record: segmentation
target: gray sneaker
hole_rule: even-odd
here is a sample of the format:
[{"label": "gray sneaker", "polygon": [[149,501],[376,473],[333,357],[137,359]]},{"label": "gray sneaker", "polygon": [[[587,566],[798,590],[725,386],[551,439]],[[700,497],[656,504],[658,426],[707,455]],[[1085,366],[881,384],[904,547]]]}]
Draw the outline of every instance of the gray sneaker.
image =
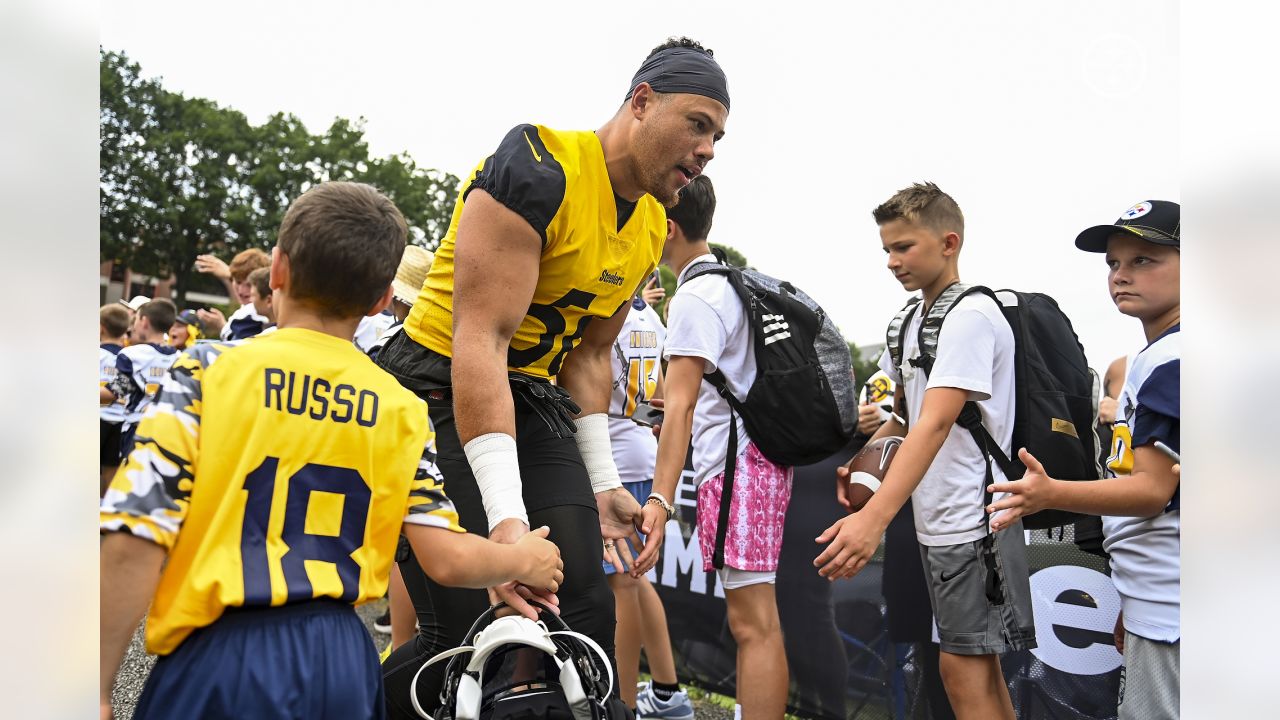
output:
[{"label": "gray sneaker", "polygon": [[653,719],[676,720],[692,720],[694,716],[693,706],[686,692],[682,690],[675,692],[669,700],[662,701],[654,694],[651,684],[647,682],[637,685],[636,716],[637,720]]}]

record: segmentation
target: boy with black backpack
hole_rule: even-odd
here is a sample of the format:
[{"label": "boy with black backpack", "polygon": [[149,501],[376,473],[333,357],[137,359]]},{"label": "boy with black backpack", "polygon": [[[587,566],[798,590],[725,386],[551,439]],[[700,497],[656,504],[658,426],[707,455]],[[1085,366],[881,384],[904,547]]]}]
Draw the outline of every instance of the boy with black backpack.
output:
[{"label": "boy with black backpack", "polygon": [[[756,363],[747,313],[726,276],[712,273],[687,280],[688,270],[701,263],[718,262],[706,243],[716,202],[711,180],[702,174],[685,187],[676,206],[668,209],[668,234],[661,260],[677,274],[678,290],[668,303],[667,341],[663,356],[669,360],[665,382],[665,415],[659,440],[653,492],[645,509],[646,552],[659,545],[665,516],[653,523],[653,505],[669,509],[692,437],[697,503],[697,523],[704,570],[716,568],[725,591],[730,629],[737,643],[737,696],[741,715],[750,718],[778,718],[784,715],[789,679],[774,586],[783,533],[784,518],[791,495],[792,469],[768,460],[752,441],[742,418],[703,376],[719,370],[733,395],[745,398],[755,377]],[[732,501],[728,519],[719,512],[729,463],[735,470],[729,492]],[[726,526],[722,563],[712,562],[718,525]]]},{"label": "boy with black backpack", "polygon": [[[905,320],[900,366],[886,350],[879,365],[897,385],[897,414],[906,420],[907,427],[892,418],[877,431],[872,441],[891,435],[906,436],[880,487],[863,509],[836,522],[817,539],[829,545],[813,562],[823,576],[833,580],[854,575],[872,558],[890,521],[910,496],[940,641],[940,671],[957,717],[1014,719],[1014,711],[998,658],[1002,653],[1036,647],[1023,525],[1015,521],[1006,531],[992,533],[985,510],[987,478],[1003,479],[1005,472],[992,454],[1010,455],[1015,413],[1015,338],[999,304],[985,293],[973,293],[956,300],[938,329],[932,367],[922,353],[920,327],[943,294],[959,282],[958,259],[963,243],[963,215],[953,199],[930,182],[905,188],[873,211],[891,271],[907,291],[921,291],[922,305]],[[966,409],[974,413],[995,447],[979,448],[975,433],[957,423]],[[843,494],[847,480],[838,480],[838,494]],[[890,340],[902,328],[890,327]]]}]

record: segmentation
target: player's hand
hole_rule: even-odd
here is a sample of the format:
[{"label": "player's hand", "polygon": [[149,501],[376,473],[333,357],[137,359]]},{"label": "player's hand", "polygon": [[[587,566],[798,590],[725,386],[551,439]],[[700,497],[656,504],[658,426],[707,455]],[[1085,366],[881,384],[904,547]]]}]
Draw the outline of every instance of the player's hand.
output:
[{"label": "player's hand", "polygon": [[[649,404],[653,407],[661,410],[665,410],[665,404],[663,399],[659,398],[653,398],[648,400]],[[653,425],[651,429],[652,433],[655,438],[660,438],[662,424],[661,420]]]},{"label": "player's hand", "polygon": [[637,555],[631,572],[632,576],[638,578],[654,567],[659,559],[664,540],[667,522],[667,513],[661,506],[655,503],[644,503],[641,513],[641,529],[646,536],[645,545],[641,552]]},{"label": "player's hand", "polygon": [[879,414],[879,409],[873,404],[860,404],[858,412],[858,416],[857,431],[864,435],[871,436],[877,431],[882,423]]},{"label": "player's hand", "polygon": [[630,550],[625,543],[616,543],[617,540],[626,539],[630,541],[632,547],[643,551],[646,543],[642,541],[637,531],[642,525],[642,507],[626,488],[618,487],[595,494],[600,520],[601,536],[606,543],[614,542],[612,557],[606,557],[619,573],[626,573],[634,563]]},{"label": "player's hand", "polygon": [[1054,480],[1047,475],[1042,465],[1025,447],[1019,450],[1019,457],[1027,469],[1021,479],[1013,482],[995,483],[986,488],[992,493],[1009,493],[1009,496],[995,502],[988,506],[987,511],[992,516],[991,527],[993,531],[1004,529],[1023,517],[1053,506],[1051,494]]},{"label": "player's hand", "polygon": [[522,550],[526,559],[526,567],[515,579],[520,583],[531,588],[544,589],[555,594],[563,580],[563,562],[558,547],[547,539],[550,527],[543,526],[521,536],[515,544]]},{"label": "player's hand", "polygon": [[225,317],[221,311],[215,308],[208,309],[197,309],[196,312],[198,318],[204,323],[206,331],[209,337],[217,338],[220,334],[222,329],[226,323]]},{"label": "player's hand", "polygon": [[814,561],[814,566],[819,568],[819,574],[829,580],[853,577],[866,565],[874,554],[886,529],[883,525],[866,513],[854,513],[837,521],[815,539],[817,543],[830,543]]},{"label": "player's hand", "polygon": [[518,614],[535,621],[539,619],[539,608],[531,604],[527,600],[535,600],[547,606],[553,614],[559,615],[558,598],[556,594],[545,589],[532,588],[511,580],[511,582],[488,588],[489,599],[491,604],[502,602],[506,603],[508,607],[501,609],[496,613],[497,617]]},{"label": "player's hand", "polygon": [[231,275],[229,266],[222,260],[210,254],[205,254],[197,256],[194,267],[198,272],[210,274],[221,280],[231,280]]},{"label": "player's hand", "polygon": [[643,301],[652,307],[665,298],[665,290],[662,286],[658,284],[658,277],[653,277],[646,285],[641,294]]}]

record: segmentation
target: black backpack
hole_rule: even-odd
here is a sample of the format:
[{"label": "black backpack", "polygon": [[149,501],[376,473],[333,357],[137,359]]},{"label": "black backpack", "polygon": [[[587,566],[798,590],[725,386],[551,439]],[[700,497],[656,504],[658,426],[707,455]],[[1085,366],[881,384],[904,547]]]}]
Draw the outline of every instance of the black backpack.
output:
[{"label": "black backpack", "polygon": [[[1015,342],[1014,363],[1015,401],[1012,437],[1013,458],[1007,456],[983,425],[976,402],[966,402],[956,422],[971,433],[987,459],[987,477],[984,485],[983,524],[989,521],[985,508],[993,499],[984,487],[993,481],[990,462],[994,459],[1010,482],[1023,476],[1025,468],[1015,451],[1025,446],[1041,463],[1052,477],[1073,480],[1093,480],[1101,477],[1098,443],[1095,428],[1099,379],[1090,367],[1070,321],[1050,296],[1039,293],[992,289],[955,283],[941,293],[919,327],[920,356],[909,361],[928,375],[936,358],[938,340],[945,317],[961,298],[978,292],[993,299],[1010,325]],[[919,308],[920,298],[912,298],[888,326],[886,343],[895,366],[902,368],[903,334]],[[1046,529],[1071,523],[1082,515],[1048,508],[1023,518],[1025,529]]]},{"label": "black backpack", "polygon": [[742,416],[748,435],[766,459],[783,466],[807,465],[827,458],[845,447],[855,433],[857,412],[848,344],[825,313],[809,296],[792,285],[749,268],[739,268],[715,262],[693,264],[686,274],[684,282],[705,274],[725,275],[747,311],[757,369],[753,383],[744,400],[733,395],[719,369],[705,376],[731,407],[730,436],[727,449],[725,477],[713,565],[721,569],[738,445],[736,414]]}]

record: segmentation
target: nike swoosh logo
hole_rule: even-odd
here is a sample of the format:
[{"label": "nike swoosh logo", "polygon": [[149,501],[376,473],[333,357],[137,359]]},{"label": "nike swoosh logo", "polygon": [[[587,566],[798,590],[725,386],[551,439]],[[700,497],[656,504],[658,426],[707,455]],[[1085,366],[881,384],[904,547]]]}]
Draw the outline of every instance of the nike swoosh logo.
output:
[{"label": "nike swoosh logo", "polygon": [[941,573],[941,582],[948,582],[964,572],[964,568],[949,575],[945,572]]},{"label": "nike swoosh logo", "polygon": [[542,158],[536,150],[533,145],[526,131],[523,135],[531,150],[536,160],[540,163],[542,162]]}]

